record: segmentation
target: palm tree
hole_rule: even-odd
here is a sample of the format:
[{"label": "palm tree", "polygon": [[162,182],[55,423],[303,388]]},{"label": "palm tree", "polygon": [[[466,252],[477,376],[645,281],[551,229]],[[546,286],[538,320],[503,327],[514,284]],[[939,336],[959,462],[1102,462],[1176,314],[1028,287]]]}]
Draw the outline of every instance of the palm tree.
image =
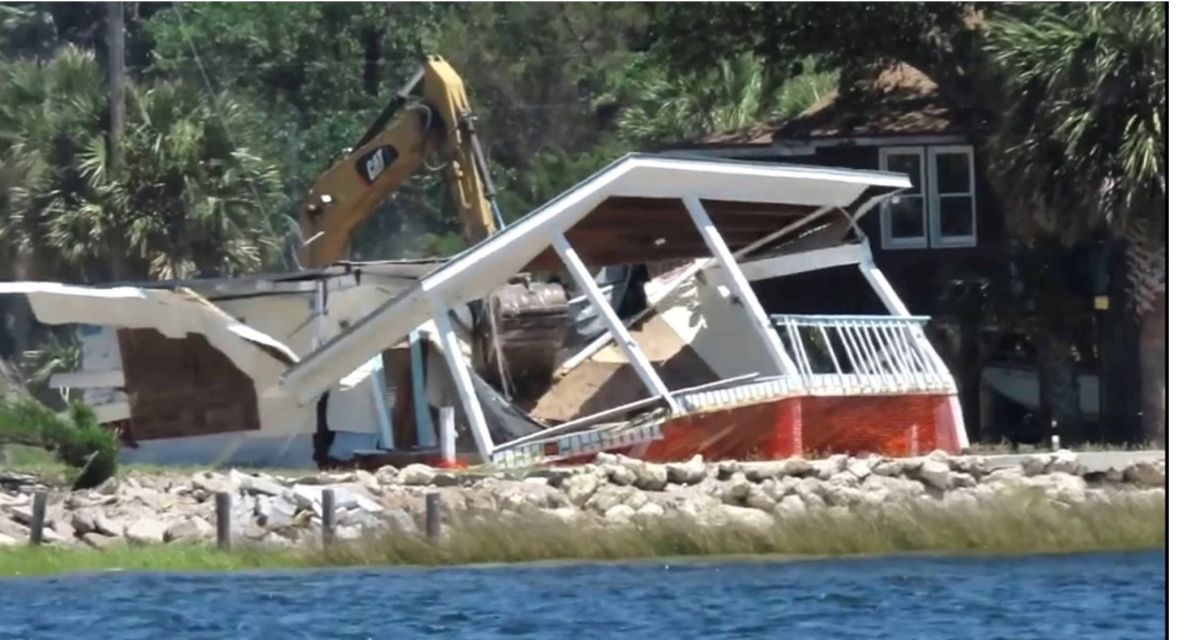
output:
[{"label": "palm tree", "polygon": [[1,275],[8,278],[97,281],[133,278],[184,278],[200,274],[232,275],[262,268],[278,256],[279,234],[273,232],[265,211],[279,211],[282,189],[276,168],[249,150],[263,139],[252,118],[227,94],[212,100],[193,87],[178,82],[129,87],[127,128],[121,139],[127,164],[117,173],[106,165],[105,139],[106,117],[102,70],[90,52],[67,45],[46,62],[22,60],[5,63],[0,70],[0,235]]},{"label": "palm tree", "polygon": [[77,206],[86,184],[77,162],[83,143],[103,129],[105,120],[102,77],[92,53],[73,47],[65,47],[48,62],[21,60],[0,64],[0,254],[4,259],[0,264],[0,274],[8,278],[29,279],[70,278],[62,261],[46,240],[44,229],[49,221]]},{"label": "palm tree", "polygon": [[[65,47],[47,61],[24,60],[0,62],[0,278],[8,280],[77,280],[83,275],[69,265],[47,241],[45,230],[47,223],[75,206],[86,183],[76,162],[82,142],[104,128],[105,116],[101,73],[91,53],[74,47]],[[0,309],[12,324],[4,334],[3,356],[13,356],[25,352],[33,342],[34,324],[31,310],[22,297],[8,296],[0,301]]]},{"label": "palm tree", "polygon": [[252,118],[227,94],[210,100],[195,86],[176,82],[163,82],[144,87],[133,86],[128,95],[128,121],[122,140],[126,165],[118,169],[108,166],[103,135],[95,134],[81,155],[80,166],[89,188],[84,202],[49,223],[49,241],[64,256],[80,265],[107,258],[116,270],[123,264],[114,257],[125,256],[127,273],[112,276],[143,275],[163,279],[240,274],[261,269],[279,256],[282,225],[272,223],[267,211],[278,211],[283,187],[276,167],[243,145],[259,141]]},{"label": "palm tree", "polygon": [[795,115],[837,87],[837,74],[809,72],[786,79],[777,79],[769,73],[766,64],[752,54],[747,53],[722,60],[712,71],[681,76],[671,75],[665,66],[651,54],[646,56],[615,79],[613,92],[601,100],[628,103],[617,119],[618,131],[623,138],[636,144],[650,144],[693,139],[709,134],[734,130]]},{"label": "palm tree", "polygon": [[1014,222],[1029,234],[1049,233],[1073,242],[1099,231],[1123,244],[1141,328],[1143,395],[1143,428],[1147,437],[1165,443],[1165,278],[1166,172],[1165,167],[1166,83],[1166,7],[1164,3],[1048,3],[1009,7],[990,24],[986,45],[1009,100],[996,137],[999,179],[1014,187]]}]

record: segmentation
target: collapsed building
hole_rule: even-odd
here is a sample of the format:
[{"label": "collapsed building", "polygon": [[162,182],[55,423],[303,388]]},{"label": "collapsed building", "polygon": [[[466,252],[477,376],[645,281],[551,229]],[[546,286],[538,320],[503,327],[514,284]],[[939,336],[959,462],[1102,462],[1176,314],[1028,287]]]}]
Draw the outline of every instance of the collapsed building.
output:
[{"label": "collapsed building", "polygon": [[[124,460],[283,466],[428,463],[515,466],[583,460],[603,450],[649,459],[782,457],[800,454],[850,453],[919,454],[937,448],[956,453],[967,445],[955,382],[924,334],[925,318],[911,316],[873,261],[858,221],[878,203],[912,186],[903,174],[798,166],[631,155],[618,160],[523,218],[449,260],[345,262],[327,268],[238,279],[112,287],[77,287],[48,283],[6,283],[0,293],[25,295],[43,324],[77,324],[84,357],[80,371],[57,375],[55,385],[80,389],[103,422],[119,426],[126,438]],[[480,369],[469,331],[472,303],[516,278],[555,274],[571,287],[571,329],[557,348],[554,378],[525,396]],[[754,287],[775,277],[855,268],[883,312],[876,315],[794,314],[763,306]]]}]

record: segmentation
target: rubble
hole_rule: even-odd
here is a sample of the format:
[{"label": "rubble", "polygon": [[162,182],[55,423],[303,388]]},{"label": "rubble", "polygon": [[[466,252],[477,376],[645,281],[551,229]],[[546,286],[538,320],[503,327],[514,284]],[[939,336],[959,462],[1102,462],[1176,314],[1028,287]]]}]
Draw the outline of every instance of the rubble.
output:
[{"label": "rubble", "polygon": [[[215,488],[233,492],[232,527],[236,539],[291,545],[320,536],[323,490],[334,490],[335,536],[351,540],[383,527],[414,536],[424,529],[425,495],[436,491],[442,495],[442,516],[448,526],[465,517],[494,515],[522,517],[544,514],[566,522],[604,526],[644,526],[661,518],[686,518],[700,527],[733,523],[760,529],[775,521],[872,505],[896,506],[915,501],[943,504],[949,508],[968,508],[988,499],[1037,491],[1048,499],[1068,504],[1110,500],[1117,496],[1158,500],[1164,493],[1166,460],[1136,458],[1118,473],[1087,473],[1071,453],[1057,452],[1028,463],[990,469],[977,460],[935,454],[917,459],[840,458],[812,461],[787,460],[774,463],[712,463],[698,459],[660,465],[617,455],[605,455],[596,463],[548,472],[453,473],[420,469],[405,474],[387,466],[373,473],[315,474],[299,478],[274,477],[264,473],[228,472],[124,479],[110,496],[94,490],[50,495],[45,539],[48,544],[105,547],[124,541],[139,544],[206,543],[215,540]],[[6,483],[0,493],[0,545],[28,540],[31,508],[23,488],[37,482],[33,477]]]}]

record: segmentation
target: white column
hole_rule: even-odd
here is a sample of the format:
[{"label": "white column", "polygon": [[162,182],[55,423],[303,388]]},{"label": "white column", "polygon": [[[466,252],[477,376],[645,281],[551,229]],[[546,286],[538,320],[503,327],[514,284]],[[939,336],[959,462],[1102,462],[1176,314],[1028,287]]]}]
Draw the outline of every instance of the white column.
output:
[{"label": "white column", "polygon": [[451,464],[456,464],[456,429],[453,406],[448,406],[439,408],[440,431],[439,434],[439,440],[441,455],[444,463]]},{"label": "white column", "polygon": [[695,197],[689,196],[682,199],[693,221],[720,268],[751,318],[753,328],[765,343],[771,356],[779,371],[788,376],[797,376],[798,372],[795,364],[788,355],[779,337],[725,242],[707,214],[700,200]]},{"label": "white column", "polygon": [[891,314],[895,316],[908,317],[910,314],[903,302],[896,293],[882,273],[870,258],[859,261],[859,268],[876,294]]},{"label": "white column", "polygon": [[457,390],[467,415],[468,422],[478,449],[485,462],[490,461],[494,445],[479,401],[473,386],[468,367],[446,309],[443,305],[437,304],[434,311],[434,320],[442,347]]},{"label": "white column", "polygon": [[679,407],[645,355],[629,333],[620,319],[604,297],[595,281],[578,255],[568,242],[561,232],[553,235],[553,246],[574,280],[582,289],[589,300],[598,310],[600,317],[643,383],[651,393],[666,400],[672,411],[678,411]]}]

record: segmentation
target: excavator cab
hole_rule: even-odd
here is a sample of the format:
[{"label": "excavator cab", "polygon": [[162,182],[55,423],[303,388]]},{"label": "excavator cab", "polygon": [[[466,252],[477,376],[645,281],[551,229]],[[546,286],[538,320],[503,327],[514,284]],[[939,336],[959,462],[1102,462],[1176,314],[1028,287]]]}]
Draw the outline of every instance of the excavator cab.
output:
[{"label": "excavator cab", "polygon": [[[393,96],[389,103],[346,155],[334,161],[314,182],[301,205],[299,216],[301,239],[298,257],[302,267],[321,267],[346,259],[353,231],[374,212],[381,202],[424,164],[428,155],[437,155],[457,209],[467,244],[471,246],[502,229],[504,224],[496,199],[496,191],[480,144],[462,80],[455,70],[438,55],[425,56],[420,71]],[[472,305],[471,357],[484,378],[520,406],[527,406],[548,388],[570,325],[567,294],[560,284],[540,283],[524,277],[496,291],[479,304]]]}]

